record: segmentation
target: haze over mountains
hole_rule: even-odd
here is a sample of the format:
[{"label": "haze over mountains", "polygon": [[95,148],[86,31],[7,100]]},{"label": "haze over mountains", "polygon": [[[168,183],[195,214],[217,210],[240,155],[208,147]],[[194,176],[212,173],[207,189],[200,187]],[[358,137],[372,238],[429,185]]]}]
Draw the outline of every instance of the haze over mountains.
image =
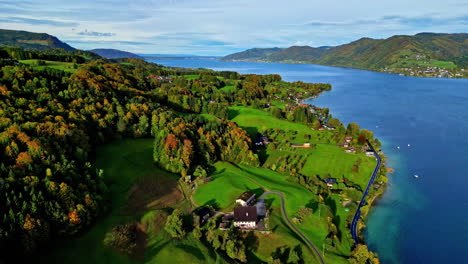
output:
[{"label": "haze over mountains", "polygon": [[432,61],[452,62],[453,66],[464,67],[467,65],[468,46],[468,34],[465,33],[455,34],[421,33],[413,36],[398,35],[385,39],[379,39],[363,38],[347,44],[333,47],[320,47],[316,48],[307,46],[293,46],[285,49],[273,48],[262,49],[256,48],[233,54],[223,57],[222,60],[230,61],[230,60],[275,62],[298,63],[308,63],[335,66],[359,68],[377,70],[381,70],[387,67],[403,67],[410,65],[416,61],[430,65]]},{"label": "haze over mountains", "polygon": [[101,56],[109,59],[124,58],[135,58],[142,59],[142,57],[133,53],[119,50],[115,49],[91,49],[93,50],[88,50],[95,53]]}]

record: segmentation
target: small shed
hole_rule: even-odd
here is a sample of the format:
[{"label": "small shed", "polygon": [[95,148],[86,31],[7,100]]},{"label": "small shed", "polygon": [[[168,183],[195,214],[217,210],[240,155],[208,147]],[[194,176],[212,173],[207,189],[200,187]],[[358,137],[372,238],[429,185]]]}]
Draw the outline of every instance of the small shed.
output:
[{"label": "small shed", "polygon": [[242,206],[247,206],[253,204],[254,201],[256,196],[254,193],[248,191],[243,193],[236,199],[236,203],[241,205]]}]

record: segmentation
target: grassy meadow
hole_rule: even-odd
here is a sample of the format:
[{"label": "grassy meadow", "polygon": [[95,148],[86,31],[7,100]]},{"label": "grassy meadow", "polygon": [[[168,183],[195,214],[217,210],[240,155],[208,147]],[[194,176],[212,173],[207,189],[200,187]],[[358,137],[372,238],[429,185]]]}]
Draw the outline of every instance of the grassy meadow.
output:
[{"label": "grassy meadow", "polygon": [[43,69],[47,67],[59,70],[61,70],[69,72],[74,72],[77,70],[73,68],[73,63],[56,61],[50,61],[44,60],[45,64],[46,65],[37,65],[37,64],[39,60],[33,59],[31,60],[21,60],[18,62],[25,64],[30,65],[37,69]]},{"label": "grassy meadow", "polygon": [[[141,263],[216,263],[217,255],[199,241],[190,236],[184,240],[174,240],[163,229],[164,223],[168,213],[166,208],[170,207],[179,208],[187,211],[191,207],[185,199],[178,185],[179,176],[164,171],[153,165],[152,157],[153,147],[153,139],[130,139],[128,140],[116,141],[98,148],[96,155],[96,167],[104,170],[105,180],[109,188],[110,211],[106,214],[88,231],[74,239],[58,242],[53,252],[47,252],[38,262],[43,263],[54,263],[54,259],[61,259],[63,263],[110,263],[114,264]],[[106,232],[114,226],[130,222],[137,222],[139,227],[144,234],[136,256],[129,258],[103,246],[103,240]],[[145,240],[147,244],[146,253],[144,249]]]}]

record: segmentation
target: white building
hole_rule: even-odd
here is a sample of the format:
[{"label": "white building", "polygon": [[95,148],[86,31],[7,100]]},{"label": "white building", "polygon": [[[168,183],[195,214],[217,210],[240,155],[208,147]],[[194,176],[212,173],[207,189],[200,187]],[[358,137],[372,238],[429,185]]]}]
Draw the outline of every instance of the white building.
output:
[{"label": "white building", "polygon": [[250,192],[244,192],[236,199],[236,203],[242,206],[246,206],[251,205],[254,201],[256,195]]},{"label": "white building", "polygon": [[254,206],[243,206],[241,207],[235,207],[234,210],[234,226],[236,227],[249,229],[252,228],[256,228],[258,219],[257,214],[257,208]]}]

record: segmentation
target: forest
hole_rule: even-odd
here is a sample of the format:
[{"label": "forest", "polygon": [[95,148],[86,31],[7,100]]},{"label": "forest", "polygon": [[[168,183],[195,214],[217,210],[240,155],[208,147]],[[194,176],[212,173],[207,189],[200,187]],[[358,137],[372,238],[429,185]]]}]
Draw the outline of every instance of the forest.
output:
[{"label": "forest", "polygon": [[[106,197],[107,188],[103,180],[104,172],[93,166],[93,152],[97,146],[116,139],[129,138],[155,137],[154,160],[164,169],[184,176],[188,174],[205,175],[215,161],[224,161],[255,166],[259,164],[258,156],[254,151],[252,140],[246,131],[227,119],[228,106],[239,104],[261,108],[273,101],[284,103],[281,98],[290,98],[291,102],[315,95],[330,88],[329,84],[284,83],[279,75],[243,75],[233,72],[218,72],[202,69],[174,69],[136,59],[111,60],[101,59],[82,51],[33,51],[14,48],[0,48],[0,57],[2,62],[0,72],[0,204],[7,205],[0,207],[0,250],[14,255],[32,253],[49,241],[61,237],[71,237],[84,231],[92,225],[98,216],[104,214],[109,207]],[[22,59],[54,60],[77,63],[76,70],[70,72],[49,68],[40,68],[21,63]],[[306,111],[297,111],[288,119],[306,122],[312,121]],[[287,110],[277,108],[277,115],[287,117]]]}]

